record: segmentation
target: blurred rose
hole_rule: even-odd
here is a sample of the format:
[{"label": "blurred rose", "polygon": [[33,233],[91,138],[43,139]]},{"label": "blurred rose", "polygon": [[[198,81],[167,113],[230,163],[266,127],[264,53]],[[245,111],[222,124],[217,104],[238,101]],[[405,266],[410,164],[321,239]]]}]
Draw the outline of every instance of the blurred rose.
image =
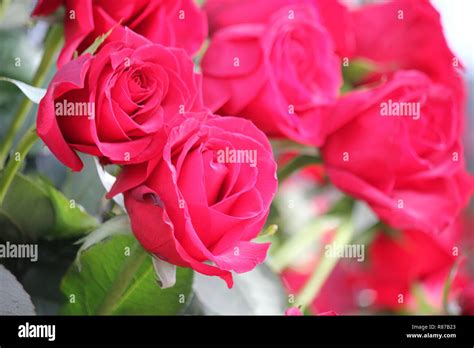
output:
[{"label": "blurred rose", "polygon": [[[356,43],[356,50],[354,56],[367,58],[378,64],[377,70],[379,77],[401,70],[419,70],[428,75],[433,81],[447,85],[462,99],[464,94],[462,78],[456,69],[462,66],[448,46],[442,28],[439,14],[428,0],[395,0],[362,6],[351,14],[354,24]],[[371,76],[372,80],[376,76]]]},{"label": "blurred rose", "polygon": [[234,25],[245,24],[264,24],[272,14],[283,7],[291,8],[299,6],[299,4],[307,4],[312,6],[320,15],[323,24],[331,35],[337,51],[342,56],[351,56],[355,48],[355,39],[352,18],[347,8],[338,0],[229,0],[206,0],[204,8],[208,15],[209,25],[211,34],[223,28]]},{"label": "blurred rose", "polygon": [[[311,312],[316,315],[321,312],[325,313],[334,311],[338,313],[347,314],[355,313],[358,309],[357,304],[357,296],[360,290],[358,284],[359,264],[352,264],[343,261],[338,263],[327,279],[316,297],[310,305]],[[282,272],[282,278],[286,288],[289,293],[295,295],[302,289],[315,269],[318,265],[317,261],[313,259],[303,267],[291,267]]]},{"label": "blurred rose", "polygon": [[[418,286],[422,291],[425,301],[437,310],[441,312],[443,290],[449,274],[455,263],[459,258],[461,247],[459,239],[460,235],[458,230],[447,230],[435,237],[420,231],[408,230],[391,236],[383,232],[379,232],[370,246],[368,255],[369,265],[360,276],[361,285],[374,292],[374,307],[381,309],[409,309],[417,311],[417,299],[413,295],[414,286]],[[458,273],[451,286],[450,298],[455,297],[457,292],[465,285],[466,280],[464,275]]]},{"label": "blurred rose", "polygon": [[342,98],[332,113],[331,121],[325,125],[334,130],[321,150],[328,175],[334,185],[358,199],[365,200],[384,222],[395,228],[406,229],[415,229],[432,233],[438,233],[453,223],[460,211],[466,204],[473,190],[473,181],[466,171],[463,157],[462,136],[464,115],[459,112],[458,101],[451,90],[442,85],[433,83],[424,73],[413,71],[401,71],[386,83],[372,89],[352,92]]},{"label": "blurred rose", "polygon": [[[250,119],[270,137],[285,137],[299,142],[318,145],[323,141],[322,126],[322,108],[335,102],[341,83],[340,61],[334,52],[334,45],[315,8],[307,4],[300,4],[280,9],[272,14],[262,23],[241,24],[225,27],[214,34],[202,62],[204,81],[203,87],[205,104],[219,114],[236,115]],[[263,8],[267,14],[267,7],[255,7],[253,14]]]},{"label": "blurred rose", "polygon": [[[460,229],[446,231],[436,238],[423,232],[410,230],[391,235],[379,230],[374,239],[367,248],[367,262],[361,264],[353,259],[341,259],[325,282],[317,296],[310,305],[313,313],[332,310],[345,314],[354,314],[361,310],[381,311],[386,310],[404,310],[416,313],[420,311],[418,300],[413,293],[415,285],[421,290],[424,301],[440,314],[442,310],[442,300],[444,288],[448,277],[456,261],[461,260],[460,253]],[[296,295],[303,287],[320,261],[312,259],[303,267],[291,267],[283,272],[282,277],[289,292]],[[460,267],[455,275],[451,284],[449,296],[450,301],[456,298],[469,281],[464,268]]]}]

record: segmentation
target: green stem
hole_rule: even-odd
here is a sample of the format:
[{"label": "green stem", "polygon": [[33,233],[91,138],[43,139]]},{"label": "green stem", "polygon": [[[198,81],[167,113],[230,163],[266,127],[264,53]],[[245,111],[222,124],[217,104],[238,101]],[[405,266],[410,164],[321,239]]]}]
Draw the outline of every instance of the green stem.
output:
[{"label": "green stem", "polygon": [[287,179],[293,173],[298,170],[309,165],[323,163],[320,157],[308,155],[301,155],[291,160],[286,166],[285,166],[278,171],[278,180],[280,183]]},{"label": "green stem", "polygon": [[[314,272],[306,283],[301,292],[297,295],[295,303],[303,310],[310,304],[317,295],[339,260],[337,257],[331,257],[323,256],[318,266],[316,267]],[[339,228],[333,242],[336,245],[342,245],[346,244],[351,240],[353,227],[350,221],[346,220]]]},{"label": "green stem", "polygon": [[131,252],[117,277],[113,283],[111,289],[107,294],[101,305],[99,307],[97,311],[97,315],[111,315],[114,311],[122,296],[129,286],[134,277],[145,260],[148,254],[136,240],[136,243],[131,249]]},{"label": "green stem", "polygon": [[341,221],[339,218],[331,216],[324,216],[322,217],[318,217],[317,220],[306,226],[285,242],[272,256],[268,261],[271,268],[278,273],[290,265],[292,261],[298,257],[308,246],[314,244],[314,242],[320,239],[323,234],[338,227]]},{"label": "green stem", "polygon": [[430,303],[428,302],[426,298],[426,294],[421,284],[417,282],[412,285],[411,289],[411,293],[415,300],[418,306],[418,311],[416,312],[422,314],[427,315],[431,315],[438,314],[436,309],[432,307]]},{"label": "green stem", "polygon": [[458,266],[458,262],[455,262],[451,269],[449,273],[446,281],[443,288],[443,293],[442,300],[443,310],[445,315],[450,315],[449,300],[449,296],[452,284],[453,281],[456,275]]},{"label": "green stem", "polygon": [[0,206],[2,206],[4,200],[10,186],[22,162],[31,148],[38,138],[36,133],[36,129],[33,127],[27,131],[16,147],[14,155],[10,160],[4,170],[3,170],[0,182]]},{"label": "green stem", "polygon": [[[60,46],[62,41],[62,36],[63,30],[61,26],[57,25],[53,25],[48,34],[45,44],[45,48],[42,60],[34,76],[31,84],[36,87],[42,86],[46,78],[46,77],[54,62],[55,54],[57,50]],[[5,166],[5,162],[17,134],[23,125],[32,106],[32,102],[28,99],[24,98],[17,111],[7,132],[4,140],[0,147],[0,171]]]}]

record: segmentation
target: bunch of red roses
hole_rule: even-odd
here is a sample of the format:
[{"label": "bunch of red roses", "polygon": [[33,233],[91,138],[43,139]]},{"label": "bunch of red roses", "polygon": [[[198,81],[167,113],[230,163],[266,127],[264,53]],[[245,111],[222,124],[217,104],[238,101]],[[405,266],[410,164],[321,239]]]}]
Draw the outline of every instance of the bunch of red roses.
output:
[{"label": "bunch of red roses", "polygon": [[[146,249],[161,259],[179,266],[190,267],[203,274],[219,276],[232,286],[232,272],[247,272],[265,260],[269,244],[252,243],[264,225],[277,188],[276,167],[268,137],[287,139],[321,149],[325,172],[335,186],[353,197],[367,202],[382,222],[411,235],[432,238],[447,233],[472,194],[474,183],[465,168],[462,143],[465,92],[459,70],[463,67],[446,44],[438,14],[427,0],[398,0],[350,10],[337,0],[207,0],[202,10],[191,0],[112,1],[102,0],[40,1],[34,12],[37,17],[52,14],[60,5],[65,8],[65,43],[58,62],[59,69],[39,107],[37,126],[38,134],[59,160],[74,170],[81,170],[82,163],[76,152],[82,152],[98,157],[102,164],[117,164],[123,167],[108,197],[123,193],[134,234]],[[200,63],[202,75],[196,71],[193,59],[208,36],[209,22],[209,44]],[[104,43],[93,56],[86,51],[96,38],[111,30]],[[364,74],[350,74],[356,61],[364,63]],[[92,106],[77,112],[74,106],[83,103]],[[65,117],[70,107],[75,117]]]},{"label": "bunch of red roses", "polygon": [[[97,156],[103,164],[124,165],[108,197],[122,193],[135,235],[144,247],[160,259],[179,266],[190,267],[203,274],[220,276],[232,287],[232,271],[242,273],[250,270],[265,259],[269,245],[250,242],[262,229],[277,187],[276,168],[269,141],[263,133],[249,121],[241,118],[214,116],[202,102],[201,75],[195,72],[192,56],[200,48],[207,34],[206,14],[191,0],[178,1],[65,1],[65,43],[58,62],[59,68],[39,106],[37,132],[57,158],[73,170],[82,170],[82,163],[75,151]],[[43,15],[51,13],[64,2],[40,1],[33,15]],[[111,29],[111,34],[94,55],[83,53],[97,37]],[[81,55],[73,60],[74,51]],[[90,107],[76,108],[84,103]]]}]

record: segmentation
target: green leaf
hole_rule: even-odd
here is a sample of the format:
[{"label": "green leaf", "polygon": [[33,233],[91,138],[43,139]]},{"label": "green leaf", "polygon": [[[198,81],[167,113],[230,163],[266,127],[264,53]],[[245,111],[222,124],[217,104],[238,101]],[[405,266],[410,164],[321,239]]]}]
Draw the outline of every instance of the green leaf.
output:
[{"label": "green leaf", "polygon": [[46,89],[34,87],[23,82],[13,79],[5,77],[0,77],[0,81],[4,81],[9,82],[15,85],[22,91],[24,95],[34,103],[39,104],[39,103],[46,93]]},{"label": "green leaf", "polygon": [[85,212],[83,208],[71,201],[45,181],[39,178],[32,178],[17,173],[0,209],[0,239],[15,241],[35,241],[41,238],[45,239],[68,238],[79,236],[92,229],[97,225],[97,220]]},{"label": "green leaf", "polygon": [[80,255],[81,272],[74,263],[63,279],[61,286],[61,290],[68,300],[62,309],[62,313],[68,315],[89,315],[102,314],[125,315],[171,315],[181,312],[190,298],[193,275],[192,269],[179,268],[177,274],[177,281],[174,287],[161,290],[156,280],[151,257],[138,244],[134,236],[130,235],[116,235],[111,238],[94,245]]},{"label": "green leaf", "polygon": [[76,263],[80,271],[81,270],[80,257],[82,253],[88,249],[96,244],[105,240],[106,239],[118,234],[130,234],[132,233],[129,219],[127,215],[120,215],[110,219],[101,225],[94,231],[89,234],[80,241],[81,245],[76,257]]},{"label": "green leaf", "polygon": [[299,155],[291,160],[288,164],[278,170],[278,182],[282,182],[298,170],[302,169],[307,166],[311,165],[320,164],[322,163],[322,159],[318,156],[306,155]]},{"label": "green leaf", "polygon": [[[343,66],[343,71],[342,69],[344,81],[345,85],[352,86],[358,84],[365,76],[372,72],[377,71],[377,67],[374,62],[366,59],[356,59],[352,61],[348,66]],[[344,92],[348,92],[345,89]]]},{"label": "green leaf", "polygon": [[83,52],[83,54],[87,54],[88,53],[92,55],[94,55],[94,54],[97,50],[105,41],[111,34],[121,22],[120,20],[114,27],[113,27],[107,32],[97,37],[93,43]]},{"label": "green leaf", "polygon": [[51,232],[52,237],[59,238],[57,237],[65,238],[78,236],[92,229],[97,226],[97,220],[88,214],[81,205],[77,204],[74,200],[70,200],[52,186],[44,181],[43,182],[42,186],[47,193],[51,201],[55,215],[55,222]]}]

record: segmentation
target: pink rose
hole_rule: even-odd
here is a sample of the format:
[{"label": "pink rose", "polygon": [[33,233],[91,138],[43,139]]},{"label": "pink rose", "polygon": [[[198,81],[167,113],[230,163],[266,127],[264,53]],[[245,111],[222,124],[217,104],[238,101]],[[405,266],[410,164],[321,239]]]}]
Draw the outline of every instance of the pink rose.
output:
[{"label": "pink rose", "polygon": [[233,285],[231,270],[240,273],[249,271],[265,259],[269,243],[259,244],[251,242],[260,232],[267,218],[271,202],[277,190],[276,168],[268,138],[249,121],[231,117],[217,117],[205,114],[188,114],[164,135],[163,153],[147,163],[125,166],[109,196],[124,192],[126,209],[130,217],[133,232],[145,249],[166,261],[182,267],[190,267],[203,274],[219,276],[226,281],[229,287]]},{"label": "pink rose", "polygon": [[351,15],[347,8],[338,0],[230,0],[206,0],[204,8],[208,16],[210,33],[212,34],[221,29],[229,26],[243,24],[265,24],[273,13],[284,7],[291,8],[292,6],[297,7],[301,4],[307,4],[313,7],[320,14],[322,22],[331,36],[335,44],[337,52],[342,56],[351,56],[355,48],[355,41],[353,24]]},{"label": "pink rose", "polygon": [[461,98],[464,93],[462,79],[457,71],[461,64],[449,48],[444,35],[439,14],[428,0],[395,0],[361,7],[352,13],[352,19],[354,23],[356,46],[355,56],[369,59],[378,64],[376,76],[370,76],[379,78],[398,70],[420,70],[429,76],[432,80],[446,85],[453,89]]},{"label": "pink rose", "polygon": [[271,14],[266,22],[262,23],[241,24],[225,27],[214,34],[202,62],[202,69],[204,77],[203,89],[205,104],[220,114],[235,115],[247,118],[268,135],[274,137],[285,137],[299,142],[318,145],[323,141],[321,109],[335,102],[338,95],[341,82],[340,62],[334,51],[333,41],[323,25],[314,7],[307,4],[299,4],[282,8]]},{"label": "pink rose", "polygon": [[[409,230],[389,234],[384,231],[377,231],[373,239],[366,249],[366,256],[364,262],[358,262],[354,259],[344,259],[339,262],[326,281],[310,306],[312,312],[335,310],[339,313],[348,314],[356,313],[362,309],[376,310],[411,310],[415,312],[419,311],[418,304],[412,292],[413,286],[417,285],[421,287],[427,302],[434,308],[441,311],[442,305],[443,289],[449,274],[456,261],[462,259],[457,253],[461,249],[460,240],[460,229],[449,229],[436,236],[419,231]],[[285,285],[290,293],[294,294],[299,292],[309,279],[314,270],[325,255],[323,250],[320,255],[311,260],[306,264],[287,269],[282,274]],[[461,291],[468,282],[465,269],[460,268],[453,279],[449,294],[450,300],[459,296]]]},{"label": "pink rose", "polygon": [[105,45],[96,56],[85,55],[67,64],[57,72],[39,106],[37,124],[38,134],[60,161],[74,170],[81,170],[82,163],[75,151],[83,152],[99,157],[102,161],[120,164],[142,162],[154,157],[159,146],[159,132],[163,126],[177,115],[186,111],[203,110],[200,88],[200,76],[193,72],[194,65],[190,57],[182,50],[154,44],[142,37],[126,29],[123,39]]},{"label": "pink rose", "polygon": [[398,229],[414,229],[435,233],[440,232],[451,224],[468,201],[473,189],[472,181],[465,169],[462,143],[463,119],[457,99],[451,90],[442,85],[433,83],[426,75],[415,71],[404,71],[397,73],[389,82],[371,90],[361,90],[346,95],[332,112],[332,117],[327,123],[330,135],[321,150],[329,177],[337,187],[355,197],[366,201],[384,222]]},{"label": "pink rose", "polygon": [[296,307],[289,307],[285,312],[285,316],[302,316],[304,315],[300,308]]},{"label": "pink rose", "polygon": [[[346,260],[341,260],[335,267],[322,286],[318,294],[313,300],[309,307],[312,314],[325,316],[329,315],[348,314],[356,313],[357,307],[356,299],[360,289],[357,287],[358,273],[360,269],[360,265]],[[284,270],[281,275],[285,287],[290,294],[294,295],[299,293],[307,283],[310,277],[318,266],[320,258],[324,257],[323,255],[315,256],[314,253],[309,261],[296,267],[291,267]]]},{"label": "pink rose", "polygon": [[[373,292],[373,306],[380,309],[390,309],[395,310],[404,308],[416,311],[418,303],[413,295],[413,286],[417,285],[421,286],[427,302],[441,311],[442,305],[443,288],[450,271],[458,257],[453,252],[455,246],[459,250],[459,234],[456,235],[454,231],[444,231],[439,235],[435,236],[415,230],[407,230],[395,235],[389,235],[380,231],[370,245],[368,258],[371,262],[360,277],[361,283]],[[458,292],[465,284],[465,277],[458,273],[451,286],[450,297]]]},{"label": "pink rose", "polygon": [[[197,53],[207,35],[207,28],[206,17],[193,0],[136,0],[132,1],[124,0],[46,0],[39,0],[32,16],[39,16],[50,15],[63,3],[65,7],[65,45],[58,60],[59,67],[71,60],[75,51],[82,52],[90,46],[97,37],[107,32],[112,28],[116,27],[108,39],[109,42],[121,38],[126,27],[156,43],[185,49],[190,54]],[[120,20],[120,25],[116,25]]]}]

